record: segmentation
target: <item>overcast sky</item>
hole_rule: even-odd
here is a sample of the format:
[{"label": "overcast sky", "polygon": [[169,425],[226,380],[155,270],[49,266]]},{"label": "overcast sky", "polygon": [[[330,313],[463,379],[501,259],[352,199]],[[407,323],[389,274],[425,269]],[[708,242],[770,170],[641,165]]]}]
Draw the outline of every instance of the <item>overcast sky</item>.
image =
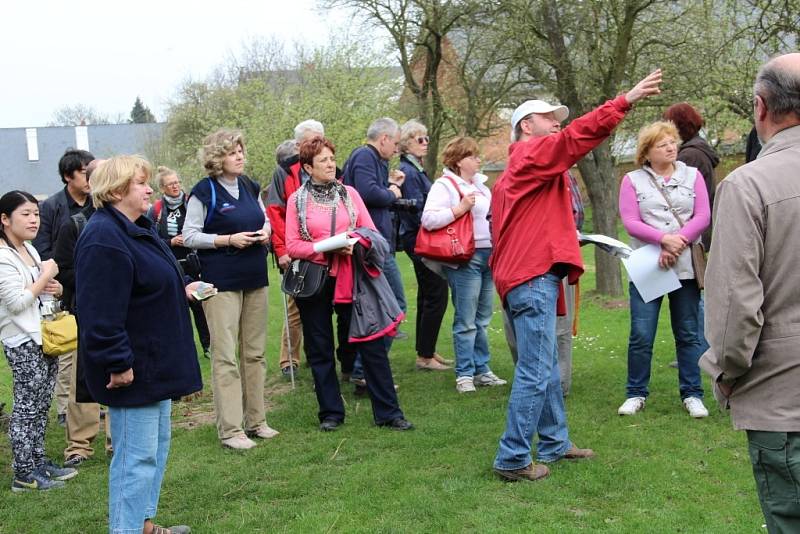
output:
[{"label": "overcast sky", "polygon": [[83,103],[112,118],[121,114],[127,117],[137,96],[163,121],[166,103],[186,78],[204,79],[231,53],[239,51],[245,42],[262,37],[275,37],[288,43],[295,41],[324,44],[334,32],[340,35],[350,22],[344,12],[319,12],[314,0],[25,0],[3,2],[0,38],[0,128],[45,126],[51,120],[56,109]]}]

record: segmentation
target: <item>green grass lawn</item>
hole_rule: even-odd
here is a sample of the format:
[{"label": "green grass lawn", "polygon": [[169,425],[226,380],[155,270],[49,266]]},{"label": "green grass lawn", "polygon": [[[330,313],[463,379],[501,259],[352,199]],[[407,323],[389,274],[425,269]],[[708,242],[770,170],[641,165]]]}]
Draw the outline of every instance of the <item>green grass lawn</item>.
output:
[{"label": "green grass lawn", "polygon": [[[174,405],[174,434],[157,520],[162,524],[189,523],[195,532],[631,532],[741,533],[764,532],[743,434],[732,431],[728,416],[718,411],[706,383],[709,419],[692,420],[682,408],[677,389],[677,371],[667,366],[674,356],[668,315],[664,312],[655,349],[650,397],[644,413],[621,419],[615,411],[624,398],[628,320],[628,301],[611,301],[592,296],[588,289],[594,287],[591,248],[583,248],[587,266],[580,312],[580,331],[574,346],[574,380],[567,406],[571,438],[578,446],[595,448],[596,460],[553,465],[551,478],[535,483],[505,483],[494,477],[491,466],[503,428],[510,386],[484,389],[467,396],[456,394],[453,373],[422,373],[414,370],[414,309],[404,327],[411,339],[396,342],[390,356],[403,410],[417,428],[414,432],[399,433],[373,427],[369,401],[354,397],[349,386],[343,388],[349,417],[340,432],[324,433],[317,431],[316,406],[309,370],[301,366],[297,390],[291,391],[277,370],[278,346],[283,311],[277,273],[271,272],[267,384],[268,422],[282,434],[245,453],[222,450],[209,415],[211,398],[208,360],[201,358],[206,387],[200,399]],[[8,488],[12,478],[8,440],[0,438],[0,533],[98,533],[107,530],[107,460],[102,452],[81,467],[79,476],[64,489],[44,494],[12,494]],[[497,310],[491,325],[492,368],[499,376],[511,380],[514,368],[503,336],[501,316]],[[47,440],[48,454],[61,461],[65,437],[53,414]],[[0,364],[0,401],[11,405],[10,373],[4,358]],[[409,260],[400,255],[408,301],[415,302],[416,286]],[[452,358],[450,310],[442,328],[438,351]]]}]

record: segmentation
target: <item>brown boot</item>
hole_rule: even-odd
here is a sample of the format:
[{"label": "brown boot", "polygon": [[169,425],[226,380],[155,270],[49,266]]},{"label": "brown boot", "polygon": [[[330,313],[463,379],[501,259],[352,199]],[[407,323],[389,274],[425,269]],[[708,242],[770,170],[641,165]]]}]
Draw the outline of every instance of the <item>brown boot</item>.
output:
[{"label": "brown boot", "polygon": [[436,360],[435,357],[427,358],[421,357],[417,357],[416,362],[416,370],[428,370],[439,371],[450,370],[451,367],[443,364]]},{"label": "brown boot", "polygon": [[508,481],[536,481],[547,477],[551,473],[548,467],[542,464],[531,463],[527,467],[513,470],[504,470],[496,468],[494,470],[500,477]]},{"label": "brown boot", "polygon": [[595,452],[591,449],[582,449],[572,445],[570,449],[564,454],[563,459],[573,460],[588,459],[595,457]]}]

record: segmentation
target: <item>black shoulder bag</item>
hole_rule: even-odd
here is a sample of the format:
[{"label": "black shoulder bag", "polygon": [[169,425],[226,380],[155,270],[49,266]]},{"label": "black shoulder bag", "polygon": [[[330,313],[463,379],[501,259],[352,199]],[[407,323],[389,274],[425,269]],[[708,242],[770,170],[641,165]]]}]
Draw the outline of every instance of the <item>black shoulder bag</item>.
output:
[{"label": "black shoulder bag", "polygon": [[[287,270],[283,275],[281,287],[282,291],[293,298],[311,298],[321,293],[329,275],[331,264],[331,257],[329,257],[328,263],[323,265],[307,260],[298,259],[293,261]],[[332,211],[330,235],[335,235],[336,215],[338,203],[338,195]]]}]

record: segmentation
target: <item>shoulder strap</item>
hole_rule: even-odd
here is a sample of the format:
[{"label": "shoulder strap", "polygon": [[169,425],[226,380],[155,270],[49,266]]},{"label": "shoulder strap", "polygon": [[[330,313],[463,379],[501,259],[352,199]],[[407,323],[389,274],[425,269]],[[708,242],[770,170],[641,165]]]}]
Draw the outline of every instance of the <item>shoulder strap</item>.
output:
[{"label": "shoulder strap", "polygon": [[449,180],[453,185],[459,195],[460,200],[464,196],[460,188],[455,180],[451,177],[447,175],[444,175],[443,178],[445,178]]},{"label": "shoulder strap", "polygon": [[71,217],[77,231],[77,235],[79,235],[88,222],[86,216],[81,212],[80,212]]},{"label": "shoulder strap", "polygon": [[685,223],[680,216],[676,213],[671,201],[664,188],[660,187],[654,177],[649,172],[647,174],[650,180],[653,185],[661,194],[668,206],[670,211],[675,219],[676,219],[680,227],[683,227]]},{"label": "shoulder strap", "polygon": [[207,226],[211,222],[216,206],[216,188],[214,183],[211,178],[205,178],[209,181],[210,191],[210,203],[209,207],[207,211],[206,218],[203,225]]}]

